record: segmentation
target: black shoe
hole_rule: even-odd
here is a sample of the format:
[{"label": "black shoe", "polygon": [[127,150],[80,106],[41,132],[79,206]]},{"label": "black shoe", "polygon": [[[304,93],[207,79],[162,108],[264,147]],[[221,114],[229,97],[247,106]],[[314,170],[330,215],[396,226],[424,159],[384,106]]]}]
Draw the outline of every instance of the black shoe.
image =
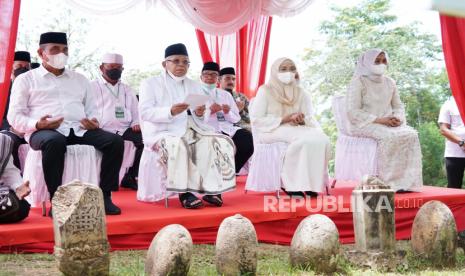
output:
[{"label": "black shoe", "polygon": [[292,197],[305,197],[305,194],[303,192],[297,191],[287,191],[283,188],[281,188],[286,194]]},{"label": "black shoe", "polygon": [[408,193],[412,193],[412,191],[401,189],[397,191],[396,192],[396,193],[401,194]]},{"label": "black shoe", "polygon": [[138,191],[138,184],[136,179],[130,175],[126,173],[121,182],[121,187],[127,188]]},{"label": "black shoe", "polygon": [[121,213],[121,209],[114,204],[111,199],[111,197],[104,197],[104,206],[106,215],[120,215]]},{"label": "black shoe", "polygon": [[310,197],[317,197],[318,195],[318,193],[311,191],[305,191],[305,194]]}]

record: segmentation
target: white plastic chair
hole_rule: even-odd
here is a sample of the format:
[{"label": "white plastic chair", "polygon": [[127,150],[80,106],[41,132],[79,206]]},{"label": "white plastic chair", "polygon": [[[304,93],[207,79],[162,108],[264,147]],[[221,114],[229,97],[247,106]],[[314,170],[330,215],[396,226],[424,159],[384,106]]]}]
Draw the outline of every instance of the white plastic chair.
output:
[{"label": "white plastic chair", "polygon": [[[64,169],[62,180],[63,184],[70,182],[75,179],[98,186],[100,177],[101,158],[102,154],[92,146],[86,145],[69,145],[65,154]],[[23,178],[30,181],[31,194],[26,198],[33,208],[42,205],[43,211],[43,215],[45,215],[45,202],[49,200],[49,193],[44,178],[42,164],[42,152],[29,149],[26,159]]]},{"label": "white plastic chair", "polygon": [[374,139],[362,137],[350,136],[350,123],[347,114],[345,96],[334,96],[332,104],[333,112],[338,131],[338,136],[336,144],[335,165],[335,179],[340,180],[345,180],[360,181],[364,175],[377,175],[377,161],[376,159],[377,143]]}]

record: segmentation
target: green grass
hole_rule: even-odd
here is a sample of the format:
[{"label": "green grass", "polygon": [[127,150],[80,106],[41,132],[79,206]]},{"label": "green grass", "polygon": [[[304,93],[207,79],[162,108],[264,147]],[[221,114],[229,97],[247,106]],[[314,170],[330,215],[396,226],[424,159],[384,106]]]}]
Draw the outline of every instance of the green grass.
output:
[{"label": "green grass", "polygon": [[[355,267],[342,257],[338,259],[339,275],[432,275],[465,275],[465,256],[462,249],[458,250],[456,267],[440,269],[430,268],[428,263],[422,260],[409,251],[407,242],[399,242],[399,247],[404,247],[408,250],[405,259],[405,263],[398,267],[397,272],[386,273],[382,271],[370,270],[366,270]],[[60,275],[55,262],[54,256],[47,254],[4,254],[0,256],[0,276],[27,275],[32,275],[36,276],[45,275]],[[310,270],[304,270],[293,268],[289,265],[288,247],[284,246],[264,244],[260,244],[258,252],[258,275],[289,275],[293,276],[302,275],[316,275]],[[140,251],[116,251],[111,253],[110,275],[144,275],[144,267],[146,251],[141,249]],[[189,274],[203,276],[216,275],[214,246],[210,245],[195,245],[191,268]],[[347,249],[351,248],[351,245],[343,247]]]}]

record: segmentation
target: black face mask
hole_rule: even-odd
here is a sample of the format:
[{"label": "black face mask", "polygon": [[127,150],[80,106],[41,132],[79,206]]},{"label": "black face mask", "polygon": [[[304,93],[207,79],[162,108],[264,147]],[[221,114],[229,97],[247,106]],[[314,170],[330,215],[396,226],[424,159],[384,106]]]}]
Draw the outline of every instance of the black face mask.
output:
[{"label": "black face mask", "polygon": [[105,74],[112,80],[116,81],[120,79],[122,74],[122,70],[121,69],[113,68],[115,69],[110,69],[105,71]]},{"label": "black face mask", "polygon": [[29,69],[25,67],[21,67],[16,69],[13,71],[14,76],[17,77],[21,74],[26,72],[30,70]]}]

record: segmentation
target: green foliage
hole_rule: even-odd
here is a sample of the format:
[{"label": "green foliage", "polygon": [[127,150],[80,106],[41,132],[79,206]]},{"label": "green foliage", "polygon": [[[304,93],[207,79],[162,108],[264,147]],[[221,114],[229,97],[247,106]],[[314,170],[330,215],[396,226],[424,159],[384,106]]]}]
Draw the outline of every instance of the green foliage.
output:
[{"label": "green foliage", "polygon": [[444,138],[439,132],[437,124],[433,122],[428,122],[422,124],[417,128],[420,140],[422,150],[423,160],[423,171],[424,183],[428,185],[441,186],[446,186],[447,182],[446,175],[444,167],[444,160],[443,158],[445,142],[444,143]]},{"label": "green foliage", "polygon": [[69,68],[79,71],[91,79],[101,74],[98,68],[101,62],[101,56],[104,54],[99,50],[100,45],[87,43],[88,39],[88,35],[97,18],[87,16],[85,17],[64,1],[54,0],[49,0],[42,10],[36,12],[42,19],[33,25],[26,25],[23,18],[20,17],[17,45],[17,49],[30,51],[33,61],[41,62],[36,53],[39,46],[38,45],[40,34],[48,31],[63,32],[67,33],[69,50]]},{"label": "green foliage", "polygon": [[[311,48],[305,51],[304,58],[306,65],[304,73],[304,78],[312,93],[313,103],[320,108],[321,118],[320,122],[334,144],[337,133],[330,109],[330,99],[335,95],[345,94],[348,85],[352,77],[356,61],[359,55],[369,48],[382,48],[389,54],[389,64],[388,73],[397,83],[401,98],[405,105],[408,123],[424,134],[422,149],[424,153],[424,183],[433,184],[440,184],[444,182],[444,173],[442,167],[442,159],[443,139],[439,134],[437,128],[433,131],[432,125],[437,119],[440,107],[449,93],[447,76],[442,61],[442,49],[436,37],[432,34],[421,31],[421,22],[416,22],[400,26],[395,15],[389,14],[390,0],[366,0],[355,6],[346,8],[332,7],[335,16],[330,20],[324,21],[320,27],[320,32],[326,39],[323,45],[315,44],[315,49]],[[427,141],[427,137],[435,138]]]}]

